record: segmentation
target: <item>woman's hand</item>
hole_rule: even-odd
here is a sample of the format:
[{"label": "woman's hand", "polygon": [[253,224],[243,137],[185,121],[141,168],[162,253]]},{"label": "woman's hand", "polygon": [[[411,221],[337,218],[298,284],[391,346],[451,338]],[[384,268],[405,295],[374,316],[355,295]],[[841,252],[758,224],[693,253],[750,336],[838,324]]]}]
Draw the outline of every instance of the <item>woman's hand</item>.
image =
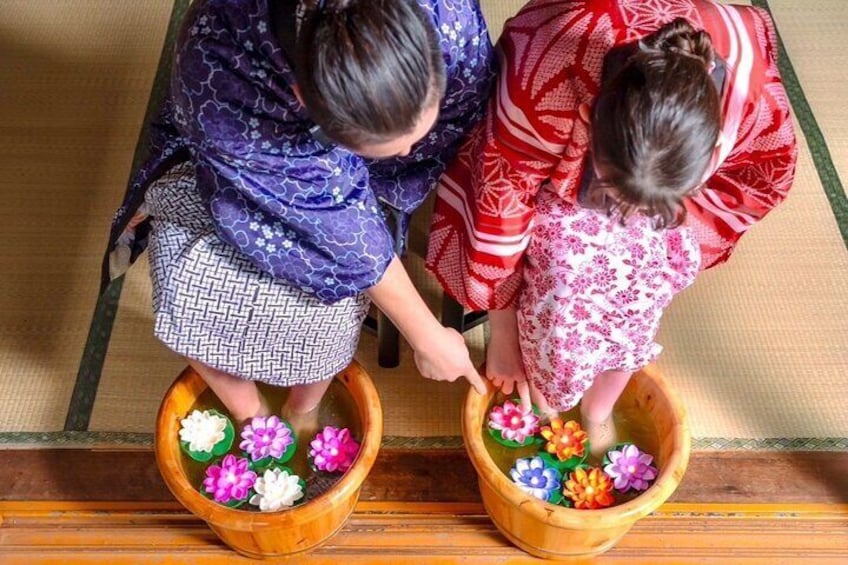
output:
[{"label": "woman's hand", "polygon": [[431,331],[431,338],[429,342],[415,349],[414,358],[419,371],[425,378],[441,381],[453,381],[462,376],[481,394],[486,393],[486,385],[471,361],[469,353],[463,337],[455,330],[439,325]]},{"label": "woman's hand", "polygon": [[396,256],[389,265],[379,283],[366,291],[375,304],[389,317],[415,351],[415,362],[422,375],[427,378],[440,381],[454,381],[463,376],[480,394],[486,393],[486,384],[473,365],[466,345],[462,336],[454,330],[443,326],[435,318],[411,282],[400,260]]},{"label": "woman's hand", "polygon": [[524,367],[519,344],[516,314],[514,307],[502,310],[489,310],[489,316],[491,335],[487,350],[486,373],[487,378],[506,395],[511,395],[515,390],[520,398],[522,407],[526,410],[531,409],[531,395]]}]

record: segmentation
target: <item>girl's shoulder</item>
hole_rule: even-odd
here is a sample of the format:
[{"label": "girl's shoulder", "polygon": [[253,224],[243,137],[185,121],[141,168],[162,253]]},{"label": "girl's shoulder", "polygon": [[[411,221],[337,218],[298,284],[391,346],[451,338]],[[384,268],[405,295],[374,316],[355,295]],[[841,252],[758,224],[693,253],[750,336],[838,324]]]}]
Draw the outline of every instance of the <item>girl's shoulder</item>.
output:
[{"label": "girl's shoulder", "polygon": [[514,16],[508,19],[504,27],[504,35],[524,35],[530,37],[562,38],[572,40],[592,37],[605,30],[618,31],[617,16],[620,2],[616,0],[590,0],[582,2],[559,0],[531,0]]},{"label": "girl's shoulder", "polygon": [[[533,0],[527,4],[513,17],[506,22],[499,43],[511,66],[519,73],[528,72],[534,76],[549,77],[560,76],[575,78],[585,72],[595,78],[599,77],[604,57],[620,40],[624,33],[620,19],[616,15],[618,1],[610,0],[591,0],[583,2],[542,0]],[[577,71],[564,74],[562,70],[570,68]]]}]

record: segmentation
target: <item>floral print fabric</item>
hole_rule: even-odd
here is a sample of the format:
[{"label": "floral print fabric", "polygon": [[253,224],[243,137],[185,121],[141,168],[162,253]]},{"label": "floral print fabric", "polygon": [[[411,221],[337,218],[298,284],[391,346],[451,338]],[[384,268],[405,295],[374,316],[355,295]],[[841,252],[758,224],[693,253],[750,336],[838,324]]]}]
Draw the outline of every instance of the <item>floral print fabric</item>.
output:
[{"label": "floral print fabric", "polygon": [[654,340],[663,311],[675,295],[693,282],[700,268],[700,253],[697,240],[689,227],[655,231],[650,219],[641,215],[631,216],[623,226],[618,217],[608,217],[604,211],[581,208],[548,192],[539,200],[535,225],[527,251],[518,311],[518,323],[522,355],[528,378],[554,408],[565,410],[575,406],[599,373],[608,370],[636,371],[653,361],[662,350]]}]

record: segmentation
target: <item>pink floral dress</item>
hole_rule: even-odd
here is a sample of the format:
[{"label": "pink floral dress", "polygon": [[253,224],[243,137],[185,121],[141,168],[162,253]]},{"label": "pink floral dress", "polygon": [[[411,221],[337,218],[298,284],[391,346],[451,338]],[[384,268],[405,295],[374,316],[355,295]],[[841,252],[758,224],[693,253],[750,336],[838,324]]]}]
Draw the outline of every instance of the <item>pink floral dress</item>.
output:
[{"label": "pink floral dress", "polygon": [[693,282],[700,268],[700,249],[692,230],[686,226],[665,230],[655,230],[649,218],[635,214],[623,226],[618,217],[608,217],[604,211],[582,208],[563,200],[552,192],[541,191],[531,239],[527,250],[518,307],[518,322],[521,350],[528,378],[554,409],[566,410],[576,405],[598,374],[607,370],[635,371],[652,362],[663,349],[654,340],[663,311],[675,295]]}]

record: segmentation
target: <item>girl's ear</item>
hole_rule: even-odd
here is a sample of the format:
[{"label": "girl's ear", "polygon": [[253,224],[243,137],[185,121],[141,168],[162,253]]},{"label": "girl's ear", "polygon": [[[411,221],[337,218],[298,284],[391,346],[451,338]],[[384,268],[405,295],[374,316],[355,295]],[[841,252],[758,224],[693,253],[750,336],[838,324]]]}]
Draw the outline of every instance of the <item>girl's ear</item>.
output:
[{"label": "girl's ear", "polygon": [[585,123],[590,124],[590,108],[589,104],[585,103],[581,103],[578,107],[578,112],[580,117]]}]

